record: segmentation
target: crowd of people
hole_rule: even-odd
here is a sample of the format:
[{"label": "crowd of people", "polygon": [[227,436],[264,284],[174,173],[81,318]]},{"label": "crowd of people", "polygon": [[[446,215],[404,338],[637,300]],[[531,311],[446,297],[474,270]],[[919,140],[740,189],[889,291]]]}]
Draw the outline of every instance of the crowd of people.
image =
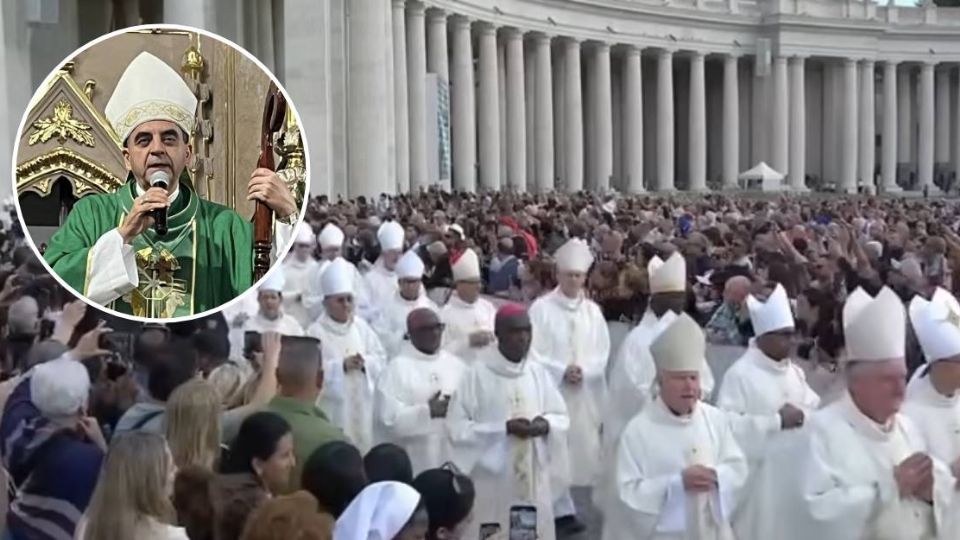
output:
[{"label": "crowd of people", "polygon": [[[0,314],[3,327],[0,452],[9,484],[5,534],[11,539],[318,539],[371,540],[543,538],[650,539],[951,539],[960,535],[956,489],[960,475],[960,310],[952,268],[960,268],[960,206],[951,201],[862,197],[756,197],[722,194],[658,197],[582,194],[431,193],[350,201],[313,198],[286,260],[257,288],[220,312],[187,323],[134,325],[71,299],[13,233],[0,244]],[[603,514],[602,528],[587,529],[581,518],[585,492]]]}]

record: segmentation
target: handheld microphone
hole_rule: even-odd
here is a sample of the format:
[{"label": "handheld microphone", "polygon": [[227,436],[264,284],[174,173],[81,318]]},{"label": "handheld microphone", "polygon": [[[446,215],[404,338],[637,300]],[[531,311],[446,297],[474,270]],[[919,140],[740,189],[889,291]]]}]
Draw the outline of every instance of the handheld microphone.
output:
[{"label": "handheld microphone", "polygon": [[[159,208],[151,211],[152,216],[154,219],[154,229],[158,235],[164,236],[168,231],[167,220],[167,208]],[[150,175],[149,180],[151,187],[159,187],[167,190],[169,186],[170,176],[167,172],[159,170]]]}]

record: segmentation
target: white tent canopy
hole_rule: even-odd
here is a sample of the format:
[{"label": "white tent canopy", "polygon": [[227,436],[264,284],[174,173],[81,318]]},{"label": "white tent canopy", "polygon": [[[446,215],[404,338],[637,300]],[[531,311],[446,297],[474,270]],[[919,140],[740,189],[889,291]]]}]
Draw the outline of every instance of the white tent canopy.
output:
[{"label": "white tent canopy", "polygon": [[782,183],[785,177],[783,174],[775,170],[764,162],[760,162],[758,165],[746,171],[741,173],[738,177],[742,188],[751,189],[760,189],[763,191],[778,191],[782,189]]}]

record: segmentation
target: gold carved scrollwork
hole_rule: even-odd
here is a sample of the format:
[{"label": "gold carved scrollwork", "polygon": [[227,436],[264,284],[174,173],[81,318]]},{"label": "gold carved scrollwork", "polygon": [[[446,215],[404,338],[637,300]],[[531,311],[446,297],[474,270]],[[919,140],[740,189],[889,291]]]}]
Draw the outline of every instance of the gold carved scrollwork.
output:
[{"label": "gold carved scrollwork", "polygon": [[43,197],[50,195],[50,191],[54,180],[64,175],[71,180],[74,194],[79,197],[92,190],[102,193],[110,193],[120,188],[124,181],[92,161],[69,149],[60,148],[16,166],[17,194],[32,191]]},{"label": "gold carved scrollwork", "polygon": [[37,131],[28,138],[28,145],[32,146],[38,143],[45,143],[55,136],[60,144],[64,144],[68,138],[75,140],[77,143],[91,147],[95,147],[95,140],[91,132],[91,125],[73,118],[73,106],[65,101],[59,101],[54,108],[53,114],[49,117],[35,121],[31,126]]},{"label": "gold carved scrollwork", "polygon": [[280,136],[280,141],[278,153],[283,157],[278,174],[288,186],[295,198],[298,209],[302,205],[305,197],[306,185],[306,166],[304,149],[300,129],[297,123],[292,107],[288,106],[286,112],[284,129]]}]

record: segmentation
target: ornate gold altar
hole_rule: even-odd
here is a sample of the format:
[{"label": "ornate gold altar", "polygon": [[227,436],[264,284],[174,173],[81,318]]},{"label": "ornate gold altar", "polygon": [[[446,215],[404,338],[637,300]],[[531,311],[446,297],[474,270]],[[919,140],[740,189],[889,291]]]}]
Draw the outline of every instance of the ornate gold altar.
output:
[{"label": "ornate gold altar", "polygon": [[[246,197],[246,186],[257,162],[263,102],[270,85],[270,77],[240,52],[223,43],[195,33],[173,30],[133,31],[118,35],[76,55],[55,73],[51,75],[30,104],[16,156],[16,188],[28,227],[41,221],[50,226],[59,226],[75,200],[91,194],[112,192],[122,185],[127,174],[119,139],[102,113],[115,85],[129,62],[142,51],[148,51],[178,70],[199,99],[196,127],[191,137],[195,157],[188,170],[201,197],[236,209],[241,215],[252,216],[254,206]],[[280,175],[289,183],[301,205],[305,191],[305,157],[299,128],[290,107],[286,124],[275,147],[279,153]],[[52,223],[48,210],[54,208],[60,212],[59,223]],[[31,234],[39,246],[45,235],[38,239],[31,226]]]}]

